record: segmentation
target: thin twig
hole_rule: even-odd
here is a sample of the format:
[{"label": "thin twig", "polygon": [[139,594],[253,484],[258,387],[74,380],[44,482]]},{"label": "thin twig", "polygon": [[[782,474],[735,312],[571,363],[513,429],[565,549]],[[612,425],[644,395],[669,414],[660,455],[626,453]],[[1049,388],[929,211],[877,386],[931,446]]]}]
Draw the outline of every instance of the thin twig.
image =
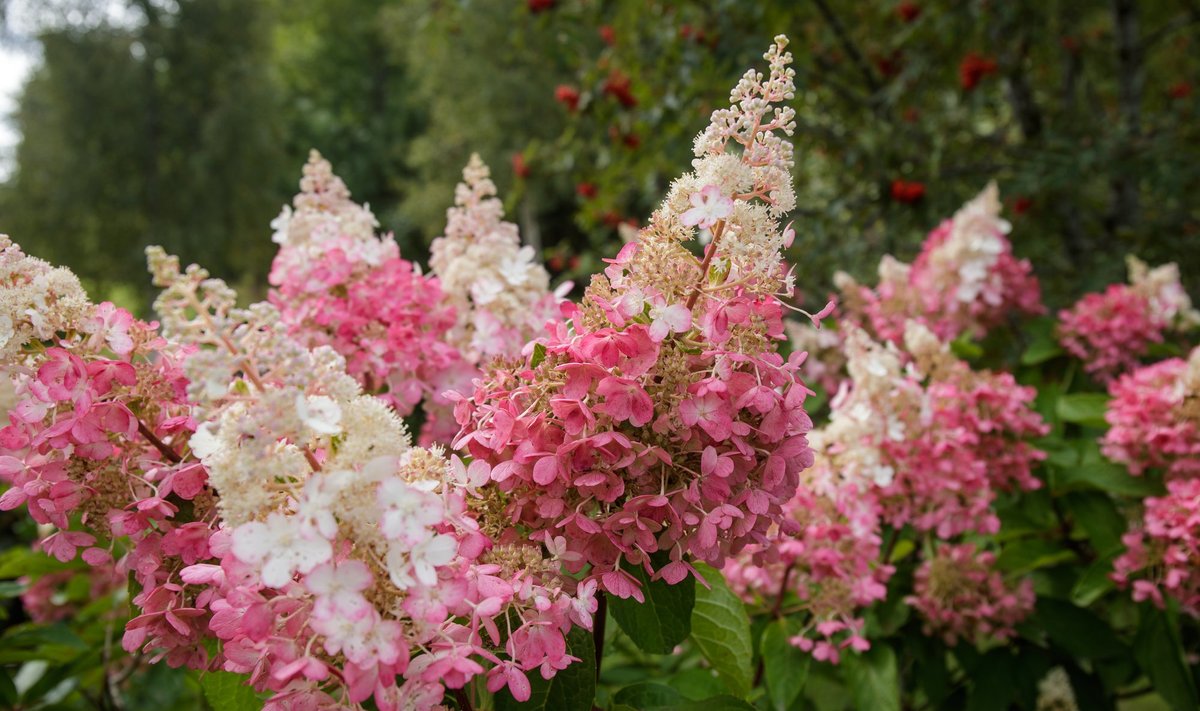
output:
[{"label": "thin twig", "polygon": [[137,423],[139,433],[144,437],[166,458],[173,463],[180,463],[182,460],[181,456],[170,447],[163,442],[138,418]]}]

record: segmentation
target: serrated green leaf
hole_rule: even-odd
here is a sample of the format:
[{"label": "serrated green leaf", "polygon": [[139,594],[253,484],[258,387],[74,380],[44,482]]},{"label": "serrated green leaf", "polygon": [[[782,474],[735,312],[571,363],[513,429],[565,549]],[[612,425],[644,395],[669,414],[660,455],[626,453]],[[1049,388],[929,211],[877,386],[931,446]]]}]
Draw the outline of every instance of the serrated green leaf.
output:
[{"label": "serrated green leaf", "polygon": [[1177,711],[1200,708],[1200,697],[1184,660],[1177,626],[1171,624],[1166,613],[1145,603],[1141,609],[1141,619],[1133,644],[1133,653],[1138,663],[1150,678],[1157,692]]},{"label": "serrated green leaf", "polygon": [[527,673],[531,686],[531,698],[525,702],[517,702],[506,688],[495,694],[495,711],[592,711],[596,690],[596,665],[594,641],[590,633],[580,628],[573,628],[567,639],[568,654],[577,657],[581,660],[573,663],[547,681],[535,672]]},{"label": "serrated green leaf", "polygon": [[261,711],[263,704],[249,684],[248,676],[224,671],[210,671],[204,673],[200,680],[205,699],[214,710],[227,711]]},{"label": "serrated green leaf", "polygon": [[646,652],[662,654],[669,653],[688,636],[691,629],[691,618],[696,592],[695,580],[690,577],[673,586],[661,580],[651,581],[646,573],[639,566],[629,571],[641,584],[646,601],[642,604],[631,598],[625,599],[609,597],[609,609],[621,628],[639,648]]},{"label": "serrated green leaf", "polygon": [[1092,427],[1103,428],[1108,426],[1104,416],[1109,399],[1108,395],[1100,393],[1075,393],[1060,395],[1056,405],[1056,412],[1059,418],[1065,421]]},{"label": "serrated green leaf", "polygon": [[969,672],[971,686],[966,711],[1007,711],[1014,700],[1016,688],[1014,680],[1013,658],[1006,648],[991,649]]},{"label": "serrated green leaf", "polygon": [[771,706],[776,711],[788,711],[802,692],[807,679],[812,658],[788,642],[793,635],[787,621],[782,619],[773,621],[764,630],[761,643],[761,651],[764,667],[764,675]]},{"label": "serrated green leaf", "polygon": [[707,589],[700,585],[695,591],[695,603],[691,619],[691,638],[734,696],[744,697],[750,690],[753,678],[752,660],[753,650],[750,622],[743,603],[727,586],[721,572],[698,562],[696,568],[710,585]]},{"label": "serrated green leaf", "polygon": [[876,711],[900,711],[900,691],[896,655],[890,646],[880,643],[875,643],[870,650],[860,655],[847,654],[842,661],[855,708]]}]

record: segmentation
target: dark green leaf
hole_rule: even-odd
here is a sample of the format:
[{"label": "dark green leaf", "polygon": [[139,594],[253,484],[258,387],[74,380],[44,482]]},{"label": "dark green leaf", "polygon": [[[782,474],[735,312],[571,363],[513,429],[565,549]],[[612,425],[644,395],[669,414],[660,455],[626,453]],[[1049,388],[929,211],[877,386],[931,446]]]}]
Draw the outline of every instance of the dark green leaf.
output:
[{"label": "dark green leaf", "polygon": [[1041,568],[1049,567],[1075,559],[1075,554],[1057,542],[1038,538],[1020,540],[1006,544],[996,560],[997,569],[1019,575]]},{"label": "dark green leaf", "polygon": [[1159,694],[1178,711],[1200,708],[1200,700],[1193,680],[1185,664],[1177,626],[1172,624],[1165,612],[1144,603],[1141,609],[1141,619],[1133,644],[1134,655],[1138,663],[1150,678]]},{"label": "dark green leaf", "polygon": [[1112,565],[1115,555],[1108,555],[1096,561],[1080,576],[1071,593],[1072,601],[1082,607],[1087,607],[1116,586],[1110,576],[1113,570]]},{"label": "dark green leaf", "polygon": [[970,671],[971,686],[966,711],[1006,711],[1013,700],[1016,689],[1013,670],[1013,657],[1006,648],[997,648],[989,651]]},{"label": "dark green leaf", "polygon": [[722,694],[725,690],[725,686],[712,669],[698,667],[683,670],[677,673],[668,680],[668,684],[688,699],[695,700],[703,699]]},{"label": "dark green leaf", "polygon": [[567,637],[568,653],[580,659],[555,675],[550,681],[544,680],[537,671],[527,673],[531,686],[531,698],[525,702],[517,702],[506,688],[495,695],[495,711],[591,711],[594,704],[596,688],[596,663],[593,637],[589,632],[575,627]]},{"label": "dark green leaf", "polygon": [[1062,355],[1064,351],[1052,334],[1045,334],[1035,338],[1021,355],[1020,361],[1022,365],[1029,366],[1037,365]]},{"label": "dark green leaf", "polygon": [[1077,466],[1056,471],[1054,490],[1058,493],[1076,490],[1094,489],[1114,494],[1141,498],[1159,493],[1162,489],[1154,480],[1144,477],[1134,477],[1122,466],[1106,461],[1082,463]]},{"label": "dark green leaf", "polygon": [[1104,416],[1109,398],[1106,394],[1098,393],[1075,393],[1061,395],[1057,401],[1056,412],[1059,418],[1065,421],[1092,427],[1103,428],[1108,426]]},{"label": "dark green leaf", "polygon": [[721,695],[699,700],[689,700],[667,685],[650,682],[645,682],[621,689],[614,696],[614,702],[619,706],[624,706],[642,711],[753,711],[753,707],[741,700],[731,696]]},{"label": "dark green leaf", "polygon": [[36,575],[80,568],[86,566],[80,561],[75,561],[63,563],[52,557],[27,547],[16,546],[0,554],[0,579],[7,578],[14,578],[27,575]]},{"label": "dark green leaf", "polygon": [[609,597],[609,609],[621,628],[639,648],[647,652],[663,654],[669,653],[686,638],[691,630],[691,617],[696,595],[695,579],[689,577],[674,586],[661,580],[650,581],[649,576],[638,566],[629,571],[641,584],[646,601],[642,604],[631,598],[625,599]]},{"label": "dark green leaf", "polygon": [[1042,597],[1037,600],[1034,622],[1042,627],[1053,642],[1077,658],[1098,660],[1128,658],[1129,651],[1105,621],[1095,614],[1063,600]]},{"label": "dark green leaf", "polygon": [[892,648],[878,641],[866,652],[860,655],[849,654],[844,657],[842,663],[845,667],[846,678],[857,709],[870,709],[874,711],[900,711],[900,692],[896,657]]},{"label": "dark green leaf", "polygon": [[785,620],[775,620],[766,627],[762,636],[761,651],[768,696],[775,711],[787,711],[801,694],[808,676],[811,656],[798,649],[787,641],[794,635]]},{"label": "dark green leaf", "polygon": [[1063,497],[1063,502],[1073,518],[1086,532],[1092,544],[1092,548],[1102,555],[1121,549],[1121,537],[1126,527],[1126,520],[1116,508],[1112,500],[1108,495],[1098,492],[1076,492]]},{"label": "dark green leaf", "polygon": [[247,676],[223,671],[210,671],[204,673],[200,681],[205,698],[210,706],[215,710],[226,711],[258,711],[262,709],[263,703],[249,684]]},{"label": "dark green leaf", "polygon": [[732,693],[743,697],[749,692],[753,678],[752,660],[754,655],[749,619],[743,603],[727,586],[721,572],[698,562],[695,566],[708,583],[709,587],[698,586],[695,592],[695,605],[692,612],[691,635],[702,653]]}]

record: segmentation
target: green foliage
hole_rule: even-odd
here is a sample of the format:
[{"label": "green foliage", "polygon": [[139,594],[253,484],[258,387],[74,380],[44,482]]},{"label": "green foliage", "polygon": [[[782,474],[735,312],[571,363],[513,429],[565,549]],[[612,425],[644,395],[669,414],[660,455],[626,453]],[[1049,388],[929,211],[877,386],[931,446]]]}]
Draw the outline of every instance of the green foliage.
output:
[{"label": "green foliage", "polygon": [[708,585],[697,586],[695,605],[691,614],[691,637],[705,658],[716,671],[730,692],[742,698],[749,692],[753,679],[752,661],[754,656],[749,620],[742,602],[727,586],[720,571],[698,562],[696,566]]},{"label": "green foliage", "polygon": [[764,677],[771,706],[774,711],[788,711],[804,689],[812,660],[811,656],[801,651],[788,642],[793,633],[786,620],[774,620],[769,623],[763,633],[761,644],[761,657],[764,667]]},{"label": "green foliage", "polygon": [[692,628],[693,605],[698,601],[695,581],[689,578],[677,585],[670,585],[661,580],[652,581],[642,568],[634,568],[627,571],[641,583],[645,601],[644,605],[631,598],[624,599],[611,597],[609,604],[612,615],[632,641],[643,651],[660,654],[669,653],[687,637]]},{"label": "green foliage", "polygon": [[203,674],[200,682],[205,699],[212,708],[224,711],[259,711],[264,705],[250,686],[248,676],[222,671],[210,671]]}]

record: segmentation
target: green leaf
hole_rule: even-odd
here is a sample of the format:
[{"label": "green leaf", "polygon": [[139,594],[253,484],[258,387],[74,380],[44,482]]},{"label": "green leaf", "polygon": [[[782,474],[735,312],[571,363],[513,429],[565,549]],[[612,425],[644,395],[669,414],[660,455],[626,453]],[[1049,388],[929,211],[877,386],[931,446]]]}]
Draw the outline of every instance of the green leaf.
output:
[{"label": "green leaf", "polygon": [[27,575],[39,575],[48,573],[81,568],[87,566],[81,561],[74,561],[63,563],[52,557],[27,547],[17,546],[3,552],[0,556],[0,578],[14,578]]},{"label": "green leaf", "polygon": [[691,635],[701,652],[733,694],[742,698],[750,691],[753,677],[753,648],[749,617],[742,602],[727,586],[721,572],[698,562],[696,568],[710,585],[706,590],[702,585],[695,590],[696,599],[691,621]]},{"label": "green leaf", "polygon": [[14,580],[12,581],[0,581],[0,599],[5,599],[17,597],[25,591],[26,585]]},{"label": "green leaf", "polygon": [[671,677],[667,683],[688,699],[695,700],[703,699],[722,694],[725,690],[724,685],[712,669],[696,667],[682,670]]},{"label": "green leaf", "polygon": [[696,594],[695,580],[690,576],[676,585],[670,585],[661,580],[652,581],[642,568],[636,567],[628,571],[640,582],[645,599],[643,604],[631,598],[623,599],[609,596],[609,609],[621,628],[639,648],[646,652],[662,654],[669,653],[686,638],[691,630],[691,617]]},{"label": "green leaf", "polygon": [[58,663],[71,662],[89,651],[89,645],[66,626],[60,623],[46,626],[28,623],[10,627],[0,639],[0,664],[10,664],[36,660],[42,660]]},{"label": "green leaf", "polygon": [[965,711],[1007,711],[1014,700],[1016,689],[1014,678],[1013,658],[1006,648],[991,649],[975,666],[968,670],[972,685]]},{"label": "green leaf", "polygon": [[1059,418],[1065,421],[1092,427],[1104,428],[1108,426],[1104,416],[1109,398],[1106,394],[1098,393],[1077,393],[1073,394],[1065,394],[1059,397],[1056,407],[1056,412]]},{"label": "green leaf", "polygon": [[973,341],[969,335],[963,334],[951,341],[949,346],[953,354],[962,359],[969,360],[978,358],[984,356],[984,350],[980,345]]},{"label": "green leaf", "polygon": [[1116,508],[1110,496],[1097,492],[1080,492],[1067,495],[1062,500],[1074,520],[1083,528],[1091,542],[1093,549],[1103,555],[1121,548],[1121,536],[1126,528],[1126,520]]},{"label": "green leaf", "polygon": [[1113,570],[1113,561],[1116,554],[1110,554],[1098,560],[1088,567],[1076,582],[1071,594],[1072,602],[1081,607],[1086,607],[1116,587],[1110,576]]},{"label": "green leaf", "polygon": [[855,708],[874,711],[900,711],[900,692],[897,663],[895,654],[891,647],[877,642],[866,652],[860,655],[846,655],[842,662],[853,699]]},{"label": "green leaf", "polygon": [[743,701],[732,696],[721,695],[698,700],[689,700],[670,687],[652,682],[645,682],[623,688],[614,695],[615,709],[623,706],[641,711],[754,711],[754,707]]},{"label": "green leaf", "polygon": [[210,706],[215,710],[226,711],[258,711],[263,708],[263,703],[249,684],[248,676],[224,671],[210,671],[203,674],[200,681],[205,698]]},{"label": "green leaf", "polygon": [[771,706],[776,711],[788,711],[802,692],[807,679],[812,658],[788,642],[793,635],[786,620],[772,621],[764,631],[761,644],[761,651],[764,667],[764,674]]},{"label": "green leaf", "polygon": [[592,711],[596,690],[596,665],[594,641],[590,633],[580,628],[574,628],[567,638],[568,654],[580,658],[579,662],[573,663],[547,681],[535,672],[527,673],[531,686],[531,698],[525,702],[517,702],[506,688],[495,695],[495,711]]},{"label": "green leaf", "polygon": [[1021,365],[1030,366],[1038,365],[1064,354],[1064,351],[1052,334],[1038,334],[1022,354],[1020,358]]},{"label": "green leaf", "polygon": [[1128,658],[1129,650],[1104,620],[1095,614],[1063,600],[1046,597],[1038,597],[1033,621],[1043,629],[1054,643],[1077,658],[1099,660]]},{"label": "green leaf", "polygon": [[1184,662],[1177,624],[1173,626],[1165,612],[1146,604],[1141,607],[1141,619],[1133,644],[1133,652],[1138,663],[1150,678],[1159,694],[1177,711],[1200,708],[1200,700],[1193,680]]},{"label": "green leaf", "polygon": [[1134,477],[1122,466],[1106,461],[1084,463],[1074,467],[1057,470],[1054,481],[1056,493],[1078,490],[1094,489],[1117,495],[1142,498],[1162,492],[1161,487],[1154,481],[1145,477]]},{"label": "green leaf", "polygon": [[545,360],[547,350],[545,345],[541,343],[535,343],[531,356],[530,363],[530,368],[535,368]]},{"label": "green leaf", "polygon": [[1042,568],[1050,567],[1072,560],[1076,557],[1075,553],[1054,541],[1037,538],[1030,538],[1009,543],[1005,545],[996,561],[997,568],[1008,573],[1020,575]]}]

